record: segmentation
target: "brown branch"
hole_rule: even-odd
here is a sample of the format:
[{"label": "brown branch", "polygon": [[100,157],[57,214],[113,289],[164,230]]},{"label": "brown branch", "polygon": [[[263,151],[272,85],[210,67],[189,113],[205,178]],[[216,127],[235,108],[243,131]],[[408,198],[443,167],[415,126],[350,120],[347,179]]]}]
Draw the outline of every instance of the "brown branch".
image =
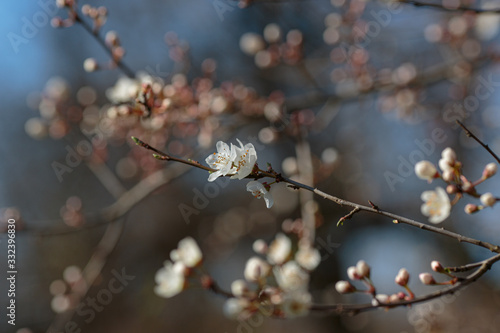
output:
[{"label": "brown branch", "polygon": [[442,4],[438,3],[431,3],[412,0],[397,0],[397,2],[405,4],[412,5],[416,7],[424,7],[433,8],[450,12],[455,12],[459,11],[466,12],[472,12],[478,14],[500,14],[500,8],[494,9],[484,9],[472,8],[460,5],[455,7],[446,7]]},{"label": "brown branch", "polygon": [[362,304],[358,305],[346,304],[321,305],[317,304],[311,306],[310,310],[316,311],[331,312],[338,314],[348,314],[352,315],[379,308],[391,308],[410,305],[427,301],[454,293],[475,281],[487,272],[495,262],[500,261],[500,253],[481,262],[479,268],[473,273],[462,279],[454,285],[445,289],[434,292],[411,300],[394,303],[374,305],[370,304]]},{"label": "brown branch", "polygon": [[463,123],[458,120],[456,120],[456,123],[464,130],[466,135],[469,137],[473,138],[476,141],[492,155],[495,160],[499,163],[500,163],[500,158],[489,148],[488,144],[483,143],[480,139],[471,132]]}]

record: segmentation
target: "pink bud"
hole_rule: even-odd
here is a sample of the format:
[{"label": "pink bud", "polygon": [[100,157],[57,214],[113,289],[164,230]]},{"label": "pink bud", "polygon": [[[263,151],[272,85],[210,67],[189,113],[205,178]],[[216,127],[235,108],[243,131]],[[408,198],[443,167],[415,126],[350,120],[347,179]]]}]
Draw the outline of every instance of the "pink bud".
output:
[{"label": "pink bud", "polygon": [[424,284],[427,285],[432,285],[436,284],[436,283],[433,277],[430,273],[421,273],[419,276],[420,281]]},{"label": "pink bud", "polygon": [[404,268],[401,268],[397,275],[395,279],[395,283],[401,286],[406,286],[408,283],[409,279],[409,275],[408,271]]},{"label": "pink bud", "polygon": [[467,204],[464,209],[467,214],[471,214],[476,212],[480,209],[479,208],[477,205],[473,204]]},{"label": "pink bud", "polygon": [[439,261],[433,261],[432,260],[431,265],[432,270],[436,272],[441,273],[445,272],[445,270],[444,268]]}]

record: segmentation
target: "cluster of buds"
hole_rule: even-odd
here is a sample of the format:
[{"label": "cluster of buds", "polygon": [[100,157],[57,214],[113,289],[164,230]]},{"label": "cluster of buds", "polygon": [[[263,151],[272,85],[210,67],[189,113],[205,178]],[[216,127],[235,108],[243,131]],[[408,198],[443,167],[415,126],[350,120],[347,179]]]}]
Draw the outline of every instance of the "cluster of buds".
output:
[{"label": "cluster of buds", "polygon": [[[465,211],[469,214],[494,205],[498,199],[494,197],[491,193],[486,193],[482,195],[477,193],[476,186],[495,175],[497,171],[497,164],[493,163],[487,164],[483,170],[481,178],[475,181],[470,181],[462,172],[462,163],[458,160],[454,150],[448,147],[442,151],[441,158],[438,163],[441,173],[432,162],[425,160],[419,162],[415,164],[415,173],[421,179],[426,180],[430,183],[434,178],[440,178],[447,183],[446,192],[442,187],[437,187],[435,191],[427,191],[423,192],[421,198],[426,202],[422,205],[421,210],[424,215],[429,216],[430,223],[439,223],[445,220],[449,215],[451,210],[451,206],[466,194],[480,199],[482,205],[469,204],[465,206]],[[447,194],[456,194],[452,204]]]},{"label": "cluster of buds", "polygon": [[442,266],[442,264],[438,261],[432,261],[431,263],[431,267],[434,272],[446,275],[450,278],[448,281],[442,282],[436,282],[434,278],[431,274],[426,272],[419,274],[419,278],[422,283],[426,285],[451,285],[455,284],[458,280],[458,277],[455,276],[451,274],[449,270]]},{"label": "cluster of buds", "polygon": [[263,36],[255,33],[246,33],[240,37],[240,47],[243,52],[254,57],[255,64],[260,68],[267,68],[276,66],[283,62],[287,64],[294,65],[298,63],[303,57],[302,53],[303,37],[302,33],[298,30],[290,30],[286,35],[285,42],[282,37],[283,33],[281,29],[277,24],[271,23],[264,28]]},{"label": "cluster of buds", "polygon": [[[99,69],[111,69],[115,68],[117,64],[121,61],[125,54],[125,49],[121,45],[118,35],[115,31],[108,31],[105,36],[105,42],[106,46],[110,51],[111,56],[111,60],[108,65],[100,65],[95,58],[88,58],[84,60],[83,66],[86,72],[93,72]],[[93,23],[96,25],[98,23]]]},{"label": "cluster of buds", "polygon": [[[293,253],[291,239],[280,232],[269,245],[263,240],[254,241],[253,249],[259,254],[266,257],[254,256],[247,261],[244,272],[245,280],[237,280],[232,283],[231,290],[233,297],[228,299],[224,306],[224,312],[228,317],[240,320],[247,319],[258,312],[271,317],[287,318],[301,316],[308,313],[311,302],[311,296],[308,291],[309,273],[317,267],[321,259],[319,252],[315,249],[300,242],[298,251]],[[250,284],[255,285],[253,289]]]},{"label": "cluster of buds", "polygon": [[357,289],[351,282],[343,280],[336,283],[335,287],[338,293],[344,294],[358,292],[372,295],[372,305],[375,306],[392,304],[404,301],[408,301],[414,299],[414,294],[409,287],[408,284],[410,276],[408,272],[405,268],[401,268],[395,278],[395,283],[405,289],[407,293],[401,291],[391,295],[383,294],[378,294],[374,285],[370,278],[370,267],[364,260],[359,260],[356,266],[352,266],[347,269],[347,275],[351,281],[362,281],[367,288],[368,289]]},{"label": "cluster of buds", "polygon": [[202,264],[203,255],[199,247],[194,239],[190,237],[187,237],[180,241],[177,248],[170,252],[170,260],[165,261],[163,266],[156,274],[155,278],[157,285],[155,288],[155,293],[161,297],[170,298],[182,292],[188,285],[188,278],[193,276],[195,272],[194,269]]}]

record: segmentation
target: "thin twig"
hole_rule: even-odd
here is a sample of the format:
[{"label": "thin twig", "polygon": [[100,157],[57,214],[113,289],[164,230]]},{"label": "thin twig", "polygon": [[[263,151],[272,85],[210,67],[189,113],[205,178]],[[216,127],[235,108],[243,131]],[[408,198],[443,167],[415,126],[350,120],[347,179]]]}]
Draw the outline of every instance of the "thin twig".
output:
[{"label": "thin twig", "polygon": [[412,0],[397,0],[397,2],[405,4],[412,5],[416,7],[426,7],[433,8],[450,12],[462,11],[463,12],[472,12],[478,14],[500,14],[500,8],[494,9],[485,9],[471,8],[466,6],[462,6],[446,7],[442,4],[438,3],[431,3]]},{"label": "thin twig", "polygon": [[489,148],[488,144],[483,143],[480,139],[469,130],[463,123],[458,120],[456,120],[456,123],[464,130],[466,135],[469,137],[473,138],[475,140],[490,153],[497,162],[500,163],[500,158]]}]

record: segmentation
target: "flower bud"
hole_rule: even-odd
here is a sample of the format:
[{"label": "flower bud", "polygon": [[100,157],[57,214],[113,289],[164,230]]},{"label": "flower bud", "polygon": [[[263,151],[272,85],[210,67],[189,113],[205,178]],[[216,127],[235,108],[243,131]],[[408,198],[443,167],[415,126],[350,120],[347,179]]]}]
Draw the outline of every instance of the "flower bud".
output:
[{"label": "flower bud", "polygon": [[444,171],[443,171],[442,175],[442,179],[446,182],[451,182],[455,179],[454,174],[454,170],[452,169],[448,169]]},{"label": "flower bud", "polygon": [[395,279],[395,283],[401,286],[406,286],[408,283],[409,279],[409,275],[408,271],[404,268],[401,268],[398,273]]},{"label": "flower bud", "polygon": [[485,167],[482,174],[483,178],[489,178],[496,174],[497,170],[497,164],[495,163],[490,163],[485,166]]},{"label": "flower bud", "polygon": [[335,289],[341,294],[350,293],[356,291],[356,288],[351,284],[347,281],[338,281],[335,285]]},{"label": "flower bud", "polygon": [[455,162],[457,157],[455,152],[452,148],[448,147],[442,151],[441,155],[443,159],[447,161],[450,165],[453,165]]},{"label": "flower bud", "polygon": [[476,212],[479,211],[479,207],[477,205],[473,204],[467,204],[464,209],[467,214],[471,214]]},{"label": "flower bud", "polygon": [[419,276],[420,281],[424,284],[427,285],[432,285],[436,284],[436,283],[433,277],[430,273],[421,273]]},{"label": "flower bud", "polygon": [[380,305],[380,303],[389,303],[389,296],[385,294],[377,294],[372,300],[372,305],[375,306]]},{"label": "flower bud", "polygon": [[93,58],[86,58],[83,65],[85,71],[88,72],[92,72],[96,71],[99,67],[97,61]]},{"label": "flower bud", "polygon": [[231,290],[232,294],[236,297],[240,297],[245,295],[250,292],[249,291],[248,285],[246,281],[240,279],[232,282],[231,286]]},{"label": "flower bud", "polygon": [[352,266],[347,269],[347,274],[349,278],[349,279],[354,280],[358,280],[362,278],[360,275],[358,275],[357,271],[355,266]]},{"label": "flower bud", "polygon": [[261,239],[257,239],[259,240],[254,241],[253,246],[253,250],[257,253],[262,254],[266,254],[268,250],[268,247],[265,241]]},{"label": "flower bud", "polygon": [[441,273],[445,272],[445,270],[444,268],[439,261],[433,261],[432,260],[431,265],[432,270],[436,272]]},{"label": "flower bud", "polygon": [[458,186],[454,185],[451,184],[446,187],[446,192],[449,194],[455,194],[459,192]]},{"label": "flower bud", "polygon": [[482,195],[481,195],[480,199],[481,203],[485,206],[491,207],[492,206],[496,203],[496,198],[489,192]]},{"label": "flower bud", "polygon": [[366,277],[370,278],[370,268],[365,261],[361,260],[357,262],[356,268],[356,272],[361,278]]},{"label": "flower bud", "polygon": [[446,160],[442,158],[443,159],[440,159],[438,163],[439,167],[443,172],[448,170],[453,171],[453,169],[452,165],[450,165],[449,161]]},{"label": "flower bud", "polygon": [[415,172],[417,176],[421,179],[425,180],[432,181],[433,178],[436,178],[437,173],[437,169],[436,168],[431,162],[425,160],[419,162],[415,164]]}]

